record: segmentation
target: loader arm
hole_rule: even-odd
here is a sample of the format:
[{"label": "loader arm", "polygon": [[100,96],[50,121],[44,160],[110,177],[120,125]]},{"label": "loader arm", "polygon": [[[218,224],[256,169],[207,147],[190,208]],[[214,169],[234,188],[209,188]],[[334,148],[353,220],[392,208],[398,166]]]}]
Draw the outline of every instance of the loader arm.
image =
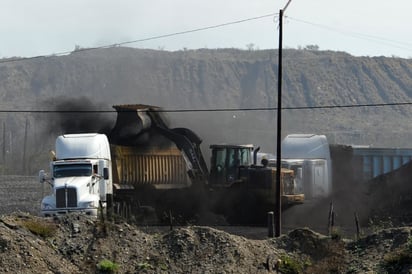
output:
[{"label": "loader arm", "polygon": [[177,128],[175,129],[170,129],[155,125],[155,129],[161,134],[169,139],[175,143],[179,150],[183,153],[188,169],[188,173],[190,178],[195,181],[207,181],[208,177],[208,170],[202,154],[200,150],[200,143],[196,143],[191,137],[196,136],[193,132],[188,129]]}]

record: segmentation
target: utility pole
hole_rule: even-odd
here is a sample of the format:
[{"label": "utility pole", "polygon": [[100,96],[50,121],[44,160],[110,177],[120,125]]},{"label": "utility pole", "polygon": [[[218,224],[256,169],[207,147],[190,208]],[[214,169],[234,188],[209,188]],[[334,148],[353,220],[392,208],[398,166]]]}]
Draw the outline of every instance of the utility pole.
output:
[{"label": "utility pole", "polygon": [[23,153],[22,175],[26,175],[28,174],[27,169],[27,147],[28,129],[28,118],[26,118],[25,130],[24,135]]},{"label": "utility pole", "polygon": [[275,237],[279,237],[281,234],[281,134],[282,114],[281,116],[282,108],[282,50],[283,28],[283,15],[289,4],[290,4],[291,0],[288,1],[284,8],[279,11],[279,37],[278,60],[278,83],[277,116],[277,135],[276,172],[276,208],[275,233]]},{"label": "utility pole", "polygon": [[2,156],[4,168],[6,167],[6,128],[4,120],[3,122],[3,141],[2,152]]}]

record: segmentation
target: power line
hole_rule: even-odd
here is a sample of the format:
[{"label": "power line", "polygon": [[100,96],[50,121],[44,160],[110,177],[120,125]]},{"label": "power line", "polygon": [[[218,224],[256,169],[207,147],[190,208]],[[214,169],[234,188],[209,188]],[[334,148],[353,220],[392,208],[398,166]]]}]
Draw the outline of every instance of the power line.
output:
[{"label": "power line", "polygon": [[[382,103],[360,104],[336,105],[310,106],[284,107],[283,106],[282,110],[305,110],[328,109],[351,108],[383,107],[392,106],[403,106],[412,105],[412,102],[393,102],[391,103]],[[226,112],[249,111],[273,111],[279,109],[276,107],[265,107],[261,108],[225,108],[203,109],[162,109],[150,110],[151,112],[168,113],[174,113],[197,112]],[[71,113],[112,113],[116,113],[116,110],[15,110],[17,109],[9,110],[0,109],[0,113]],[[120,112],[135,112],[135,110],[123,110]]]},{"label": "power line", "polygon": [[[94,47],[82,48],[71,51],[65,51],[49,54],[27,57],[13,57],[0,60],[0,64],[16,62],[35,59],[59,56],[88,51],[117,47],[130,44],[143,42],[181,35],[197,32],[218,28],[227,26],[270,17],[274,17],[275,20],[278,13],[271,13],[269,14],[263,15],[224,23],[188,30],[166,34],[133,40]],[[329,26],[311,22],[304,20],[288,16],[285,16],[287,19],[321,28],[351,36],[361,39],[376,41],[401,49],[408,50],[412,50],[412,44],[393,40],[381,37],[364,34],[361,33],[334,28]]]},{"label": "power line", "polygon": [[[143,42],[165,38],[197,32],[213,29],[246,22],[271,17],[279,14],[277,13],[272,13],[264,15],[248,18],[224,23],[183,31],[160,35],[139,39],[94,47],[82,48],[71,51],[64,51],[56,53],[27,57],[13,57],[0,60],[0,64],[16,62],[50,57],[61,56],[82,52],[117,47],[130,44]],[[401,49],[408,50],[412,50],[412,44],[380,37],[335,28],[325,25],[319,24],[296,18],[288,16],[284,16],[288,19],[321,28],[351,36],[361,39],[382,43]]]},{"label": "power line", "polygon": [[106,45],[95,47],[83,48],[77,49],[73,51],[66,51],[52,54],[35,56],[31,57],[24,57],[16,59],[10,59],[0,60],[0,64],[28,60],[58,56],[88,51],[117,47],[125,45],[143,42],[181,35],[197,32],[213,29],[219,28],[231,25],[238,24],[246,22],[275,16],[278,13],[272,13],[264,15],[224,23],[188,30],[166,34],[155,36],[139,39]]},{"label": "power line", "polygon": [[394,47],[400,49],[411,51],[412,51],[412,44],[410,43],[399,41],[394,40],[382,37],[372,35],[364,34],[358,32],[350,31],[329,26],[311,22],[304,20],[288,16],[286,16],[287,19],[320,28],[325,29],[329,31],[340,33],[344,35],[351,36],[360,39],[371,41],[377,43],[383,44]]}]

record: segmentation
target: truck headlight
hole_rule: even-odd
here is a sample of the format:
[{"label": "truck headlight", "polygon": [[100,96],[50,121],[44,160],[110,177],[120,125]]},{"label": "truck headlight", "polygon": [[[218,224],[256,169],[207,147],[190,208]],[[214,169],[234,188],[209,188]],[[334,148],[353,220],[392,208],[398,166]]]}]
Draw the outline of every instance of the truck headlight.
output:
[{"label": "truck headlight", "polygon": [[89,201],[91,202],[84,202],[83,205],[84,208],[91,208],[95,207],[95,205],[94,201]]},{"label": "truck headlight", "polygon": [[41,206],[41,210],[49,210],[53,209],[52,205],[46,203],[42,203]]}]

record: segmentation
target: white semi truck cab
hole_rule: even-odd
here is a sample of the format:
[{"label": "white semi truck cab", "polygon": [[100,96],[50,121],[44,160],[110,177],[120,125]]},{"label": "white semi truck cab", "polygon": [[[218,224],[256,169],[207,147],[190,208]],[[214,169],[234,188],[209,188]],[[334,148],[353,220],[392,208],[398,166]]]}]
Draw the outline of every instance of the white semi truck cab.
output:
[{"label": "white semi truck cab", "polygon": [[39,173],[39,179],[41,183],[48,182],[51,186],[51,194],[43,198],[41,204],[41,215],[46,217],[63,214],[74,211],[83,212],[88,215],[97,216],[99,205],[106,206],[106,200],[107,194],[113,194],[110,146],[105,134],[89,133],[87,134],[68,134],[57,137],[55,148],[55,155],[50,163],[50,173],[46,173],[43,169]]},{"label": "white semi truck cab", "polygon": [[298,189],[302,188],[306,199],[328,197],[332,191],[332,164],[329,147],[329,144],[325,135],[305,134],[292,134],[286,136],[281,145],[282,147],[282,165],[287,168],[295,170],[297,179]]}]

